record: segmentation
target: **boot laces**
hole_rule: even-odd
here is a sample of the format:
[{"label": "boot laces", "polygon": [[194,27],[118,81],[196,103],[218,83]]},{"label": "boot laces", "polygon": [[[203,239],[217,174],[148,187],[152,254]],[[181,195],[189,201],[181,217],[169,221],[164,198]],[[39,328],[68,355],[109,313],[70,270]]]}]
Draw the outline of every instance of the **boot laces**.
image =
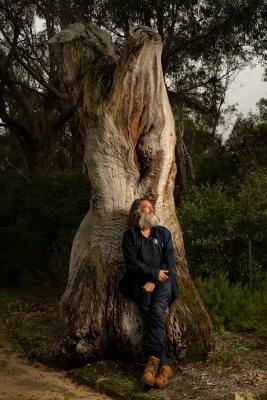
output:
[{"label": "boot laces", "polygon": [[155,368],[159,365],[158,364],[157,360],[151,359],[149,362],[148,366],[147,364],[147,370],[150,372],[154,372]]}]

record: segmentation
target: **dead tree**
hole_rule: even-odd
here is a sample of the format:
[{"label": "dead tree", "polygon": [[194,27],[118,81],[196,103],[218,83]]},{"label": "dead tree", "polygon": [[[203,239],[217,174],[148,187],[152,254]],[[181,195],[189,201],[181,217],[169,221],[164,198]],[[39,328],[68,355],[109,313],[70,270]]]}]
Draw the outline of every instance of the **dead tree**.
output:
[{"label": "dead tree", "polygon": [[84,359],[101,358],[115,352],[116,356],[125,355],[133,360],[142,358],[142,322],[136,305],[122,296],[118,290],[118,283],[125,268],[121,248],[122,235],[126,227],[126,217],[133,199],[148,196],[156,201],[156,212],[160,219],[160,224],[168,227],[171,231],[175,248],[175,268],[181,296],[171,306],[166,319],[166,343],[169,354],[175,359],[204,359],[210,349],[212,324],[189,274],[184,247],[181,228],[177,219],[173,195],[176,171],[175,154],[176,137],[174,120],[164,81],[161,62],[162,43],[160,35],[145,26],[135,26],[131,30],[122,55],[118,57],[115,53],[110,34],[93,25],[72,24],[48,41],[55,53],[60,76],[71,103],[77,109],[85,134],[85,149],[84,160],[92,192],[89,210],[82,221],[75,236],[71,252],[68,284],[60,303],[60,315],[71,330],[76,352]]}]

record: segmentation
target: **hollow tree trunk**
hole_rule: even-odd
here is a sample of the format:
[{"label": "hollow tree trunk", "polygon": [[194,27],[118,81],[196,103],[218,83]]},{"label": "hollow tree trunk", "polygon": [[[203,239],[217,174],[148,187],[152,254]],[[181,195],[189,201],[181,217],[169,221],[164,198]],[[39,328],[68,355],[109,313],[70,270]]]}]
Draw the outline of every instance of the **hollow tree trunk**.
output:
[{"label": "hollow tree trunk", "polygon": [[175,268],[181,295],[171,306],[166,319],[166,343],[169,354],[174,358],[204,359],[210,347],[212,324],[188,272],[181,230],[176,214],[173,193],[176,170],[175,155],[176,139],[174,121],[163,78],[161,62],[162,42],[159,35],[146,26],[135,26],[131,31],[121,59],[116,56],[109,34],[92,25],[72,24],[49,41],[56,54],[60,76],[72,103],[78,110],[85,132],[85,153],[84,158],[92,191],[89,211],[85,216],[75,236],[71,252],[68,284],[60,303],[61,315],[71,332],[76,352],[84,359],[97,358],[115,353],[119,356],[126,355],[134,360],[142,359],[142,321],[135,304],[122,296],[118,290],[118,282],[125,268],[121,248],[122,235],[126,227],[126,219],[132,200],[148,195],[156,201],[155,210],[160,219],[160,224],[166,226],[171,230],[176,254]]}]

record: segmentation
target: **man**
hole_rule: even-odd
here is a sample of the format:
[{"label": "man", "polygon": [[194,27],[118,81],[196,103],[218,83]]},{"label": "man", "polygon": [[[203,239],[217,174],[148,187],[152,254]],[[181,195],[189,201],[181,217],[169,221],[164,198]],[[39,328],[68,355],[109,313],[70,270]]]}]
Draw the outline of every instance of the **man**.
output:
[{"label": "man", "polygon": [[172,242],[171,233],[167,228],[158,224],[158,219],[154,212],[154,205],[152,201],[147,198],[135,199],[131,206],[127,222],[129,227],[123,234],[122,246],[122,250],[127,269],[125,274],[120,284],[120,289],[124,295],[128,296],[137,303],[142,317],[146,339],[146,350],[148,354],[148,361],[142,376],[141,380],[150,386],[161,388],[165,387],[169,378],[173,377],[173,372],[170,361],[165,352],[165,317],[168,306],[177,298],[179,293],[174,271],[174,250]]}]

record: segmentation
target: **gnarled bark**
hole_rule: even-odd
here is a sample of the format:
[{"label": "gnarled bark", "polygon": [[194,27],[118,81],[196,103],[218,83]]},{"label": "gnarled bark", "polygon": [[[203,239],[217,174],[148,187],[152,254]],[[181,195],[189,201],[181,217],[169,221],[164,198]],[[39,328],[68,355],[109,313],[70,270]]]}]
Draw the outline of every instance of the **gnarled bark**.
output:
[{"label": "gnarled bark", "polygon": [[174,120],[164,81],[161,62],[162,42],[159,35],[146,26],[136,26],[131,30],[122,56],[118,58],[115,54],[110,35],[106,32],[92,25],[72,24],[49,41],[55,52],[61,78],[72,104],[77,108],[85,133],[85,152],[84,157],[92,192],[89,210],[82,221],[74,239],[71,253],[68,284],[60,303],[61,316],[71,329],[76,346],[75,351],[84,359],[96,358],[112,354],[129,356],[133,359],[142,359],[142,322],[136,305],[122,296],[118,290],[118,284],[125,267],[121,249],[122,234],[126,228],[126,218],[132,201],[138,197],[149,196],[156,201],[156,212],[160,219],[160,224],[166,226],[171,230],[176,254],[175,268],[181,295],[170,308],[166,321],[166,339],[168,354],[177,359],[184,357],[198,359],[206,357],[210,345],[211,321],[195,288],[188,271],[181,230],[176,214],[173,194],[176,171],[175,154],[176,138]]}]

